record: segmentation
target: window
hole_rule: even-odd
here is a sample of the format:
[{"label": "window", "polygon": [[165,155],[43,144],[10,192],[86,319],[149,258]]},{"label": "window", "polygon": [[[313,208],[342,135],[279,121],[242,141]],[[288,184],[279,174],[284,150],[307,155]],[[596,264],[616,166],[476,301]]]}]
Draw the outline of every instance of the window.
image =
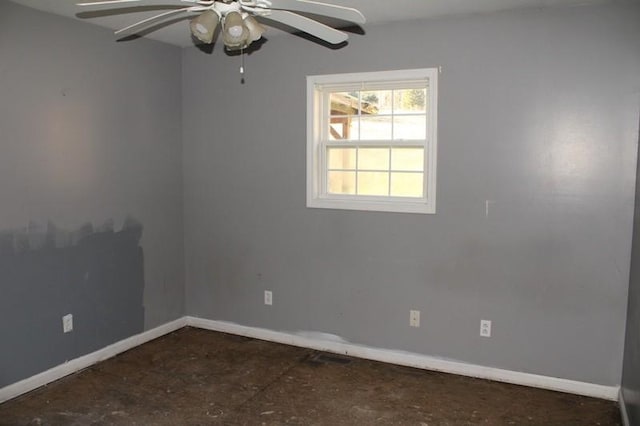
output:
[{"label": "window", "polygon": [[307,207],[418,213],[435,213],[437,131],[437,68],[426,69],[313,76],[307,76]]}]

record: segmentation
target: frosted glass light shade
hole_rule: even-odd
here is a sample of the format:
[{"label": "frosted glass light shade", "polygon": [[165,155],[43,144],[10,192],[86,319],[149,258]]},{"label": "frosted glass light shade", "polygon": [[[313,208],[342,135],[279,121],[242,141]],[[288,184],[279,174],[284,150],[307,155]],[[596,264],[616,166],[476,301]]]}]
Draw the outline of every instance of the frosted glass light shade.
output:
[{"label": "frosted glass light shade", "polygon": [[249,15],[244,20],[244,25],[248,28],[249,32],[249,38],[250,42],[256,41],[261,38],[266,29],[256,19]]},{"label": "frosted glass light shade", "polygon": [[203,42],[208,44],[212,43],[215,31],[219,21],[218,15],[212,11],[208,10],[191,20],[190,27],[192,33],[194,37]]},{"label": "frosted glass light shade", "polygon": [[223,41],[226,46],[231,49],[245,47],[249,38],[250,31],[245,25],[239,12],[229,12],[225,18],[223,33]]}]

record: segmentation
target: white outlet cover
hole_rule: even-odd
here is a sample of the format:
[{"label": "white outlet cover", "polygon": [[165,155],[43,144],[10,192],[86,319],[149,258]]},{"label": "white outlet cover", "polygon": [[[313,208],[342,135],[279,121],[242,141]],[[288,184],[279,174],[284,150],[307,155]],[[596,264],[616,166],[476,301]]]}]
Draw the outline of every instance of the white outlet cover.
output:
[{"label": "white outlet cover", "polygon": [[485,337],[491,337],[491,333],[492,321],[490,320],[481,320],[480,327],[480,336]]},{"label": "white outlet cover", "polygon": [[267,290],[264,293],[264,304],[267,305],[272,305],[272,292]]},{"label": "white outlet cover", "polygon": [[72,331],[73,329],[73,318],[72,314],[68,314],[62,317],[63,328],[63,333],[68,333]]},{"label": "white outlet cover", "polygon": [[420,311],[418,310],[410,310],[410,320],[409,325],[412,327],[420,327]]}]

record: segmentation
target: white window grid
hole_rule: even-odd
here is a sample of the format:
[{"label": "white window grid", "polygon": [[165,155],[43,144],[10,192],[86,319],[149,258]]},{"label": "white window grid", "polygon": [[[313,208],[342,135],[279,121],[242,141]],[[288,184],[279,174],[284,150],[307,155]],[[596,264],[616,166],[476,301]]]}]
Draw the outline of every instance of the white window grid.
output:
[{"label": "white window grid", "polygon": [[[435,187],[437,144],[437,81],[438,71],[435,67],[429,69],[319,76],[308,77],[308,138],[313,138],[309,145],[308,158],[308,195],[307,206],[314,207],[422,213],[435,213]],[[426,89],[426,112],[411,113],[396,113],[394,102],[390,114],[376,114],[375,117],[390,117],[391,125],[391,139],[367,140],[360,140],[361,125],[358,126],[358,138],[335,140],[329,138],[330,118],[330,94],[337,92],[359,91],[359,102],[363,92],[385,90],[404,90],[414,88]],[[394,172],[423,174],[423,197],[410,197],[328,193],[328,176],[330,171],[344,171],[355,172],[357,189],[358,172],[386,172],[390,181]],[[426,115],[426,139],[394,139],[394,117]],[[393,148],[424,148],[423,171],[397,170],[392,168],[392,156]],[[377,170],[358,169],[358,153],[361,148],[389,148],[389,168]],[[356,169],[329,169],[327,161],[327,151],[331,147],[356,148]],[[360,79],[365,76],[375,75],[382,78],[377,81]],[[362,114],[360,107],[356,116],[361,120]],[[405,75],[406,79],[397,79],[398,75]],[[391,182],[389,181],[387,190],[391,191]],[[317,116],[318,107],[321,114]],[[335,83],[341,79],[341,83]]]},{"label": "white window grid", "polygon": [[[357,85],[351,85],[347,87],[351,91],[358,91],[358,105],[362,105],[362,93],[369,91],[390,90],[392,93],[391,112],[377,114],[367,117],[384,118],[390,118],[391,134],[391,139],[361,139],[362,127],[362,108],[358,108],[358,115],[331,115],[331,94],[344,89],[344,86],[327,86],[322,89],[322,116],[321,135],[318,154],[320,165],[320,170],[324,171],[322,178],[322,193],[334,197],[348,199],[355,197],[359,199],[414,201],[427,200],[428,179],[424,179],[422,197],[403,197],[390,195],[392,189],[391,182],[393,173],[426,174],[428,165],[428,137],[424,139],[395,139],[396,117],[425,117],[425,134],[428,135],[429,121],[429,94],[428,80],[415,82],[407,82],[374,84],[361,82]],[[360,172],[371,173],[388,173],[388,195],[371,195],[330,193],[328,187],[328,176],[331,171],[355,172],[355,187],[357,191]],[[427,94],[425,98],[426,108],[424,112],[396,112],[395,92],[408,89],[425,89]],[[422,171],[397,169],[393,169],[393,148],[420,148],[424,149]],[[347,117],[357,117],[359,122],[358,128],[358,134],[356,138],[333,140],[329,137],[330,122],[331,118],[344,118]],[[369,148],[387,148],[389,152],[388,167],[384,169],[359,169],[359,150]],[[354,169],[344,169],[332,168],[328,167],[327,153],[330,148],[355,148],[356,156]]]}]

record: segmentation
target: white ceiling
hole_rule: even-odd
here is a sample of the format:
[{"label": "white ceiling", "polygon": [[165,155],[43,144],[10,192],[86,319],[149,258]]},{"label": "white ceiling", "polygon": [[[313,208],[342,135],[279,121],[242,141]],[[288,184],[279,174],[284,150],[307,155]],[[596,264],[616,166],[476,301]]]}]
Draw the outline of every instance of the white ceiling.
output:
[{"label": "white ceiling", "polygon": [[[420,19],[459,14],[481,13],[520,8],[532,8],[570,6],[598,3],[627,2],[635,0],[320,0],[329,3],[357,8],[366,16],[368,22],[363,26],[366,32],[366,25],[387,22],[414,19]],[[11,0],[17,3],[44,11],[81,20],[76,14],[89,10],[75,6],[76,0]],[[178,22],[149,33],[146,37],[175,45],[185,47],[193,45],[188,27],[184,22]],[[145,12],[121,14],[94,18],[82,18],[83,21],[113,29],[121,28],[159,12]],[[276,29],[269,29],[266,35],[274,35],[282,32]]]}]

